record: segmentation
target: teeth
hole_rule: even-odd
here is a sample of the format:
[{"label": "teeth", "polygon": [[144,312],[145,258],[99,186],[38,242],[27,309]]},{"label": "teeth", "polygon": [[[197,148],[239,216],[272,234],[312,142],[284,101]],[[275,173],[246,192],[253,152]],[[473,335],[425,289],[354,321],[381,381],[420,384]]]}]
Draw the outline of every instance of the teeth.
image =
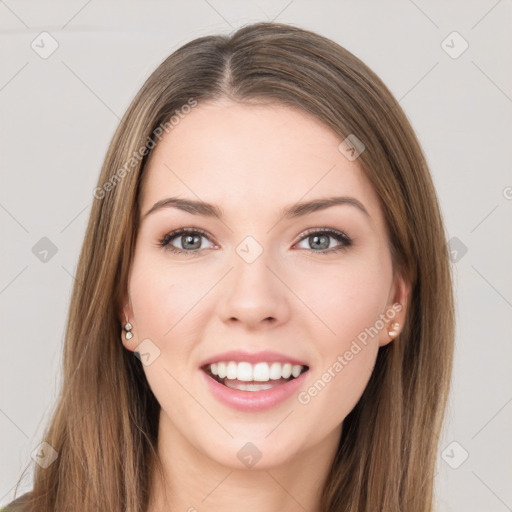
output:
[{"label": "teeth", "polygon": [[269,374],[269,378],[272,380],[276,380],[281,378],[282,371],[282,367],[281,363],[275,362],[271,364]]},{"label": "teeth", "polygon": [[236,379],[237,375],[237,364],[234,362],[230,362],[227,364],[226,377],[226,378],[231,379]]},{"label": "teeth", "polygon": [[248,382],[267,382],[270,380],[278,380],[282,378],[287,379],[292,376],[296,379],[306,368],[300,365],[293,365],[290,363],[283,363],[275,362],[271,363],[263,362],[257,363],[253,365],[247,362],[241,362],[237,363],[232,360],[227,362],[221,362],[210,364],[210,370],[213,375],[217,375],[221,379],[226,378],[230,380],[236,380]]},{"label": "teeth", "polygon": [[264,363],[258,363],[254,365],[253,370],[253,378],[252,380],[261,382],[265,382],[269,380],[270,379],[269,374],[269,366],[267,363],[263,362]]},{"label": "teeth", "polygon": [[282,372],[282,377],[284,378],[288,378],[291,376],[293,367],[290,363],[286,363],[283,367]]},{"label": "teeth", "polygon": [[239,364],[238,362],[237,372],[235,377],[237,380],[246,381],[248,382],[253,380],[253,368],[251,364],[246,362],[240,362]]},{"label": "teeth", "polygon": [[291,372],[293,377],[295,378],[299,376],[302,370],[302,367],[299,365],[294,365],[292,366],[292,370]]},{"label": "teeth", "polygon": [[279,385],[277,384],[261,383],[257,384],[253,383],[236,383],[226,380],[225,385],[230,388],[245,391],[260,391],[273,388],[273,387]]}]

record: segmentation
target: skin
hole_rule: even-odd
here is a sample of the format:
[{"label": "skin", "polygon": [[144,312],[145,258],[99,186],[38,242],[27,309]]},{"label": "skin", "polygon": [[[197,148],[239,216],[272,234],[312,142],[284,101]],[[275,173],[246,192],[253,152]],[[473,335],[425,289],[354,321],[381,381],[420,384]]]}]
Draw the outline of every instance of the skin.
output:
[{"label": "skin", "polygon": [[[141,219],[157,201],[173,196],[206,201],[223,207],[224,221],[169,208],[158,209],[141,220],[121,320],[132,323],[134,338],[122,342],[131,351],[148,338],[161,353],[143,370],[161,407],[158,451],[167,473],[164,483],[155,477],[150,510],[238,510],[242,501],[246,511],[319,510],[319,491],[334,457],[344,419],[362,395],[370,377],[380,347],[392,341],[388,331],[394,321],[403,326],[410,287],[393,272],[384,217],[377,196],[357,161],[350,161],[337,149],[342,139],[317,120],[302,111],[279,105],[245,105],[225,100],[199,104],[157,144],[148,163],[140,198]],[[403,309],[374,336],[323,389],[306,404],[299,403],[297,393],[276,407],[262,412],[239,412],[221,403],[208,391],[199,363],[218,353],[238,348],[252,352],[274,350],[307,361],[310,369],[302,391],[307,390],[348,350],[357,336],[396,303]],[[208,233],[195,256],[173,253],[157,244],[167,233],[182,227],[200,228]],[[351,205],[339,205],[296,218],[281,219],[280,210],[295,203],[333,196],[352,196],[362,203],[370,216]],[[304,232],[311,228],[330,228],[347,234],[354,242],[342,251],[322,254],[322,249],[343,246],[336,238],[323,239],[327,245],[318,247]],[[261,245],[263,253],[249,265],[235,249],[249,234]],[[263,456],[251,469],[244,466],[236,454],[247,442],[253,443]],[[194,244],[179,236],[171,240],[173,246],[193,253]]]}]

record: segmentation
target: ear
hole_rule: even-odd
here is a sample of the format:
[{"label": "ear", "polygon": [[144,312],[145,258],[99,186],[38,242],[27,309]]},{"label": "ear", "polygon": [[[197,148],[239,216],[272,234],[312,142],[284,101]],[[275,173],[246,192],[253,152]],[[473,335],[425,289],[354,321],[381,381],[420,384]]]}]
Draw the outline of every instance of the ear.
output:
[{"label": "ear", "polygon": [[[135,344],[134,346],[135,337],[134,332],[135,330],[133,310],[131,305],[131,301],[128,295],[124,294],[121,300],[119,309],[118,314],[121,326],[121,336],[123,345],[129,350],[133,352]],[[125,330],[125,326],[128,322],[131,326],[131,332],[132,336],[130,339],[126,339],[127,330]]]},{"label": "ear", "polygon": [[396,273],[394,279],[393,285],[390,291],[384,319],[385,325],[379,338],[379,346],[385,346],[399,336],[403,328],[407,314],[411,291],[411,286],[407,279],[400,273]]}]

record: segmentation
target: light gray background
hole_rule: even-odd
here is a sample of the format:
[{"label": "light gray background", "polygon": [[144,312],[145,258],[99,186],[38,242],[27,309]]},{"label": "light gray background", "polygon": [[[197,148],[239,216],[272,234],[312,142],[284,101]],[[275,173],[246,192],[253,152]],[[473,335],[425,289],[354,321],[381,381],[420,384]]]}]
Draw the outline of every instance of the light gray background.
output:
[{"label": "light gray background", "polygon": [[[0,76],[1,138],[0,222],[2,230],[0,282],[1,339],[0,378],[0,506],[12,500],[15,483],[37,445],[60,384],[61,349],[73,277],[102,160],[118,121],[144,80],[167,55],[189,40],[211,33],[226,33],[250,22],[273,19],[314,30],[340,43],[367,63],[387,84],[409,116],[427,156],[439,196],[449,238],[456,237],[453,248],[457,303],[457,335],[453,387],[439,454],[436,479],[438,511],[512,511],[512,450],[511,321],[512,304],[511,239],[512,195],[511,152],[512,134],[511,1],[311,1],[297,0],[238,2],[229,0],[157,1],[126,2],[79,0],[57,2],[0,0],[1,57]],[[59,43],[56,51],[44,60],[30,45],[41,45],[42,31],[46,31]],[[31,250],[42,237],[50,238],[58,252],[43,263]],[[470,46],[457,58],[451,58],[463,48],[463,41],[449,34],[456,30]],[[32,488],[29,471],[23,489]]]}]

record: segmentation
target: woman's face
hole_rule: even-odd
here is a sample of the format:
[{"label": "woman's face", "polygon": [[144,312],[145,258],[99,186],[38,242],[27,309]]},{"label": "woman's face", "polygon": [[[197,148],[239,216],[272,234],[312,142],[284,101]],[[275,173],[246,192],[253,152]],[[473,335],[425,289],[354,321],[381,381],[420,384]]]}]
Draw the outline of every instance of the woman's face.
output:
[{"label": "woman's face", "polygon": [[[392,304],[405,303],[408,290],[402,279],[394,279],[384,219],[376,194],[356,160],[351,161],[338,147],[343,140],[309,115],[282,105],[245,105],[224,101],[197,105],[156,145],[147,168],[140,199],[141,218],[124,313],[133,326],[133,339],[124,341],[126,348],[140,352],[148,382],[161,407],[160,428],[170,438],[225,466],[269,468],[308,453],[332,452],[339,439],[342,422],[360,398],[370,377],[380,347],[392,341],[388,332],[394,322],[403,323],[405,309]],[[319,201],[342,197],[329,207]],[[189,233],[172,234],[185,227]]]}]

